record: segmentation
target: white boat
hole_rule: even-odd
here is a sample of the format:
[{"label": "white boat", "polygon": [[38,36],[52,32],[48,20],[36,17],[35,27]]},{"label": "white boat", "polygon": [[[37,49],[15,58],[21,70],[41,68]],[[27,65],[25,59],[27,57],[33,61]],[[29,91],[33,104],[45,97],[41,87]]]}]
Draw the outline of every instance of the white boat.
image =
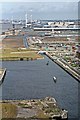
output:
[{"label": "white boat", "polygon": [[55,83],[57,80],[57,79],[54,75],[53,79]]},{"label": "white boat", "polygon": [[54,75],[53,79],[56,80],[57,79]]}]

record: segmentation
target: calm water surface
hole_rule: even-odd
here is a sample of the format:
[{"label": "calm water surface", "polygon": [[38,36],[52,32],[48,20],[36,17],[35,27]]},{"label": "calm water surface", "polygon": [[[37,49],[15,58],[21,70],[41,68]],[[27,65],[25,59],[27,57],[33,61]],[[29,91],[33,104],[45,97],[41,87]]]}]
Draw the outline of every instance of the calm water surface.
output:
[{"label": "calm water surface", "polygon": [[[8,31],[8,30],[13,28],[12,23],[4,23],[6,24],[2,23],[4,24],[0,23],[0,34],[3,32]],[[19,28],[23,25],[15,25],[15,28]]]},{"label": "calm water surface", "polygon": [[[67,109],[69,113],[69,117],[73,118],[77,117],[78,113],[78,82],[57,65],[50,60],[49,58],[45,57],[46,58],[42,60],[28,61],[4,61],[2,65],[7,68],[7,73],[4,81],[2,85],[2,99],[25,99],[42,98],[47,96],[51,96],[54,97],[57,101],[61,108],[63,108]],[[53,77],[54,76],[58,77],[57,78],[57,82],[55,83],[54,84]],[[49,65],[46,65],[47,61],[49,61]]]}]

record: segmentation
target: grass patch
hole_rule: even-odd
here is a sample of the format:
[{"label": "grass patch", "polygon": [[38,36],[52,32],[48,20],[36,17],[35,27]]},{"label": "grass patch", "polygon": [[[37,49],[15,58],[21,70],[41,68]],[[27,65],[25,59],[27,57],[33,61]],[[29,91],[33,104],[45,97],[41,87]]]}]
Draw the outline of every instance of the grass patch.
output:
[{"label": "grass patch", "polygon": [[43,56],[42,56],[38,54],[37,55],[37,51],[33,51],[28,49],[29,50],[25,49],[27,50],[23,50],[19,49],[21,50],[15,49],[3,49],[1,54],[0,52],[0,60],[22,60],[20,59],[27,60],[33,60],[39,58],[43,58]]},{"label": "grass patch", "polygon": [[16,105],[9,103],[1,103],[2,105],[2,118],[16,118],[17,114],[17,109]]},{"label": "grass patch", "polygon": [[46,114],[45,115],[43,111],[39,110],[36,117],[39,118],[48,118],[48,116]]}]

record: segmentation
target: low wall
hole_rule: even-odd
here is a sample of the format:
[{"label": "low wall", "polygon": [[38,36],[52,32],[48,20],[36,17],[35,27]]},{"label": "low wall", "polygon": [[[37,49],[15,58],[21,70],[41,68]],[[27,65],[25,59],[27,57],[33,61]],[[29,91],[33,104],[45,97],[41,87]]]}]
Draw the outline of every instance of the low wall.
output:
[{"label": "low wall", "polygon": [[3,83],[5,75],[6,75],[6,67],[3,71],[3,72],[0,78],[0,85]]},{"label": "low wall", "polygon": [[66,64],[59,60],[54,60],[52,56],[48,53],[46,55],[54,62],[67,72],[69,74],[73,77],[79,82],[80,82],[80,75],[75,72],[75,70],[71,69],[69,65]]}]

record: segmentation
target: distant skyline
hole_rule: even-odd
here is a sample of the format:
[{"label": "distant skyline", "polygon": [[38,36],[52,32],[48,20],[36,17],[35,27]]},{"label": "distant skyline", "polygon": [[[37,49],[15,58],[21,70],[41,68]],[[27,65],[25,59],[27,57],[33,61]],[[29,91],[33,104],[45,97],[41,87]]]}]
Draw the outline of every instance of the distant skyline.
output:
[{"label": "distant skyline", "polygon": [[78,2],[16,2],[18,3],[14,2],[3,2],[1,8],[3,9],[0,12],[0,20],[2,15],[3,20],[4,19],[9,19],[11,20],[13,16],[13,20],[14,19],[22,20],[25,19],[25,15],[26,13],[28,14],[28,18],[30,19],[30,15],[32,15],[32,19],[34,20],[38,19],[39,20],[43,19],[41,20],[60,20],[73,19],[77,19],[78,17]]},{"label": "distant skyline", "polygon": [[[64,0],[23,0],[23,2],[64,2]],[[22,0],[0,0],[0,2],[22,2]],[[79,2],[79,0],[65,0],[65,2]]]}]

